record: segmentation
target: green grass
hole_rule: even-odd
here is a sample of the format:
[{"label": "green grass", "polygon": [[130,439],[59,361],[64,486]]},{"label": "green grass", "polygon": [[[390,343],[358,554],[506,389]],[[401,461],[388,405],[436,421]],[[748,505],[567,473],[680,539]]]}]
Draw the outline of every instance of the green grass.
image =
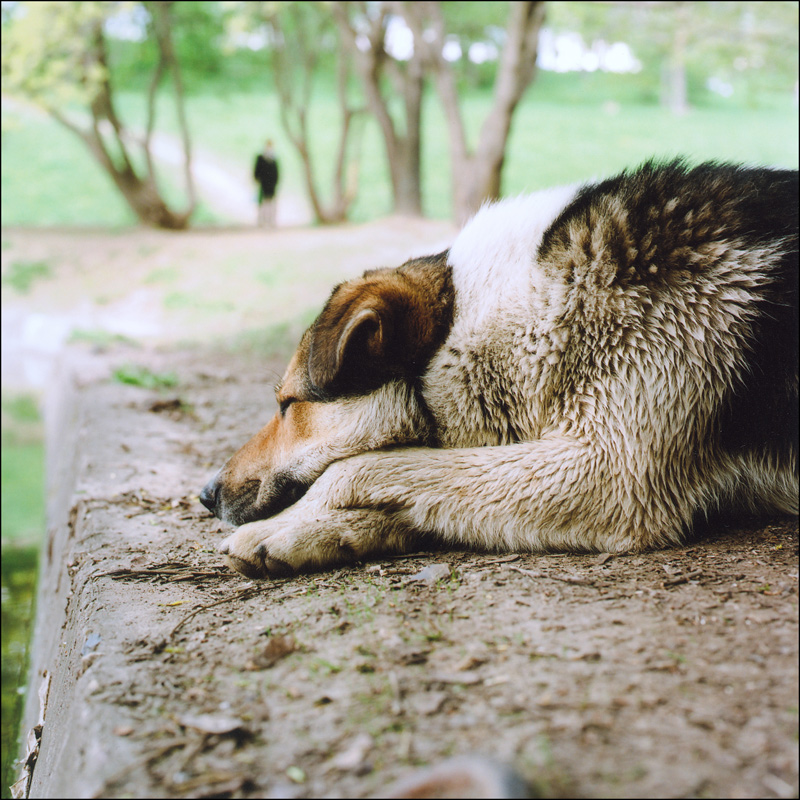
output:
[{"label": "green grass", "polygon": [[[769,95],[758,109],[713,99],[680,118],[653,104],[635,76],[555,76],[543,73],[530,89],[515,114],[504,171],[504,192],[512,194],[608,174],[651,157],[688,156],[692,161],[711,158],[798,167],[798,115],[790,95]],[[44,116],[3,110],[2,224],[43,224],[125,226],[135,221],[109,180],[77,139]],[[195,147],[211,152],[246,174],[265,137],[274,138],[282,165],[281,192],[304,195],[301,162],[280,128],[277,100],[270,92],[210,91],[189,96],[187,111]],[[438,218],[450,217],[450,166],[446,124],[437,98],[430,92],[423,107],[423,189],[425,214]],[[359,133],[360,189],[350,217],[356,222],[374,219],[391,212],[391,196],[383,146],[375,121],[365,116]],[[319,177],[323,195],[329,186],[338,129],[339,110],[333,95],[319,92],[310,110],[311,151],[316,163],[327,166]],[[464,93],[463,108],[470,141],[474,143],[492,99],[487,91],[471,90]],[[121,114],[135,125],[144,120],[144,94],[123,93],[118,97]],[[163,99],[158,118],[165,131],[178,132],[172,103]],[[179,175],[166,191],[180,204]],[[195,219],[196,225],[214,221],[214,217],[202,209]]]},{"label": "green grass", "polygon": [[126,364],[114,370],[112,378],[115,382],[147,389],[165,389],[177,387],[178,382],[177,376],[174,372],[162,373],[156,373],[145,367],[133,364]]},{"label": "green grass", "polygon": [[[14,110],[2,109],[2,140],[3,158],[2,181],[2,225],[48,226],[53,225],[119,228],[137,224],[136,218],[108,176],[92,157],[83,143],[73,134],[45,115],[30,109]],[[166,200],[179,210],[185,205],[180,170],[165,170],[160,173],[160,181]],[[199,225],[218,222],[215,215],[201,202],[193,218]]]},{"label": "green grass", "polygon": [[10,797],[7,788],[17,777],[13,763],[19,754],[19,728],[27,676],[30,635],[32,626],[39,546],[43,539],[45,530],[44,491],[44,449],[39,411],[35,398],[29,395],[4,395],[2,399],[2,465],[2,611],[2,763],[3,797]]},{"label": "green grass", "polygon": [[38,547],[2,547],[2,767],[0,778],[3,782],[2,798],[11,797],[8,787],[18,778],[18,771],[14,764],[20,753],[20,722],[25,698],[30,640],[33,618],[38,559]]},{"label": "green grass", "polygon": [[25,542],[38,541],[42,536],[45,526],[43,477],[44,473],[44,445],[40,442],[8,442],[6,433],[2,447],[2,541],[7,542]]},{"label": "green grass", "polygon": [[25,294],[29,293],[33,284],[40,280],[45,280],[53,277],[53,271],[49,264],[43,261],[27,262],[15,262],[11,263],[7,272],[2,278],[2,282],[10,287],[20,294]]},{"label": "green grass", "polygon": [[1,472],[3,500],[1,510],[3,543],[30,545],[41,541],[45,527],[44,498],[44,450],[42,430],[39,412],[35,399],[29,395],[4,395],[2,399],[2,457]]},{"label": "green grass", "polygon": [[10,112],[4,108],[2,114],[2,142],[3,158],[2,181],[2,225],[91,225],[117,227],[135,224],[135,218],[113,185],[112,181],[93,160],[82,141],[42,114]]},{"label": "green grass", "polygon": [[100,329],[74,329],[70,334],[67,341],[71,343],[83,343],[98,349],[103,349],[108,348],[116,344],[123,344],[129,346],[138,346],[135,340],[120,334],[116,334]]}]

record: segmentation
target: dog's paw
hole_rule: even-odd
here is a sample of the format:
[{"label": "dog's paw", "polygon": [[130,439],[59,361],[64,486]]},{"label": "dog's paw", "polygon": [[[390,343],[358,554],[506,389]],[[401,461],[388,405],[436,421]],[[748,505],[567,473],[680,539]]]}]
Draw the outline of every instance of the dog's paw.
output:
[{"label": "dog's paw", "polygon": [[293,574],[295,571],[291,565],[280,559],[270,556],[265,542],[257,531],[250,530],[261,523],[252,523],[241,527],[233,534],[220,543],[218,550],[225,555],[228,566],[232,569],[250,578],[282,577]]},{"label": "dog's paw", "polygon": [[248,523],[240,527],[220,544],[219,549],[226,557],[229,566],[236,571],[250,578],[284,577],[300,570],[319,559],[315,551],[320,549],[318,544],[314,542],[314,536],[308,530],[303,536],[302,529],[293,531],[290,526],[281,523],[276,519]]},{"label": "dog's paw", "polygon": [[250,578],[282,577],[301,571],[318,569],[336,564],[351,563],[362,558],[384,552],[405,552],[413,541],[408,527],[395,518],[382,512],[363,510],[337,510],[306,516],[295,507],[267,520],[249,523],[240,527],[220,544],[219,549],[226,557],[230,567]]}]

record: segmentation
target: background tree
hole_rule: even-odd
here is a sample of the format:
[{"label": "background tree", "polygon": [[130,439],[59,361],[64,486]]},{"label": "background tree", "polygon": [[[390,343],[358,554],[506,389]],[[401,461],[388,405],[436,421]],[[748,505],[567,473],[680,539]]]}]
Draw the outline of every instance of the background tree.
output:
[{"label": "background tree", "polygon": [[[179,230],[186,227],[196,204],[191,168],[190,140],[184,107],[181,73],[172,42],[171,2],[156,0],[140,5],[147,11],[148,30],[157,54],[147,99],[147,120],[143,136],[137,136],[124,125],[116,109],[114,84],[109,64],[105,26],[111,16],[134,5],[109,2],[22,2],[15,5],[11,16],[3,22],[2,70],[4,89],[19,92],[36,103],[84,142],[92,155],[111,179],[142,224]],[[155,96],[165,74],[172,79],[184,154],[184,171],[188,198],[185,210],[175,211],[168,206],[158,185],[152,150],[156,106]],[[131,150],[138,145],[140,158]],[[75,114],[75,106],[86,110]]]},{"label": "background tree", "polygon": [[417,215],[422,214],[422,202],[420,172],[421,158],[422,99],[424,73],[421,55],[417,47],[405,61],[392,56],[387,45],[387,33],[394,9],[392,3],[334,2],[329,5],[340,30],[342,44],[352,57],[362,85],[368,108],[378,122],[385,144],[393,195],[394,213]]},{"label": "background tree", "polygon": [[[452,4],[433,2],[385,2],[375,3],[333,2],[330,7],[342,32],[342,39],[356,61],[369,108],[378,121],[385,143],[394,195],[395,212],[421,214],[420,154],[423,88],[427,77],[433,81],[445,113],[449,132],[452,178],[453,214],[458,221],[463,221],[478,209],[483,201],[500,196],[504,157],[514,111],[535,73],[538,37],[544,17],[544,2],[519,2],[484,4]],[[480,36],[491,43],[498,7],[505,13],[505,27],[493,87],[493,100],[474,147],[470,147],[460,107],[458,65],[444,55],[447,43],[459,46],[458,39]],[[400,19],[412,37],[412,47],[403,57],[393,56],[389,35],[390,25]],[[485,4],[495,7],[486,18]],[[475,15],[484,25],[476,24]]]},{"label": "background tree", "polygon": [[[334,223],[344,221],[357,191],[358,154],[350,146],[356,118],[364,109],[355,105],[348,90],[351,68],[350,53],[338,43],[338,32],[329,13],[318,3],[311,2],[261,3],[261,12],[271,34],[274,81],[280,100],[281,123],[302,160],[305,185],[317,222]],[[339,129],[335,134],[338,140],[332,177],[331,201],[326,205],[317,188],[318,173],[312,160],[310,144],[310,113],[314,86],[323,56],[329,65],[331,58],[335,59],[336,90],[341,116]]]},{"label": "background tree", "polygon": [[757,86],[763,90],[767,64],[772,79],[784,80],[787,87],[797,87],[798,3],[775,0],[771,2],[748,2],[720,0],[716,2],[688,2],[684,0],[610,0],[606,2],[552,2],[548,23],[556,32],[579,31],[586,40],[624,41],[630,45],[646,71],[652,74],[660,103],[679,115],[685,113],[691,105],[692,96],[706,90],[708,78],[715,78],[729,85],[738,84],[746,92]]},{"label": "background tree", "polygon": [[445,56],[445,46],[448,38],[442,4],[405,2],[394,4],[414,33],[414,43],[424,54],[424,64],[431,72],[446,115],[449,133],[453,191],[453,212],[457,222],[463,222],[478,210],[484,201],[498,198],[501,193],[502,170],[514,112],[535,74],[539,35],[544,19],[545,2],[511,2],[507,4],[505,34],[494,81],[491,107],[483,121],[475,148],[470,148],[460,107],[457,79],[453,64]]}]

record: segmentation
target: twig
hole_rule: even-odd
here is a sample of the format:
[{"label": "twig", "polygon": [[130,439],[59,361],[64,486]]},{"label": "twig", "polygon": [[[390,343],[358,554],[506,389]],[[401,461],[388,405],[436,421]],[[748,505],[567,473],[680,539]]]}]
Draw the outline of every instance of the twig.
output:
[{"label": "twig", "polygon": [[662,582],[662,586],[665,588],[689,582],[689,581],[702,576],[703,572],[702,570],[697,570],[669,579]]},{"label": "twig", "polygon": [[566,575],[548,574],[537,571],[523,569],[518,567],[510,566],[507,568],[517,572],[533,579],[550,579],[565,582],[576,585],[581,585],[590,586],[597,588],[608,585],[606,582],[598,582],[588,578],[584,578],[577,576]]},{"label": "twig", "polygon": [[205,605],[199,606],[184,617],[171,631],[168,638],[172,638],[183,625],[197,614],[212,607],[236,600],[243,599],[247,599],[251,596],[258,593],[259,587],[255,586],[250,586],[230,596],[217,600]]},{"label": "twig", "polygon": [[182,564],[171,562],[167,562],[140,569],[134,569],[122,568],[101,573],[94,575],[95,578],[104,577],[120,580],[145,580],[152,577],[163,577],[172,582],[177,582],[189,580],[193,578],[206,578],[223,577],[229,572],[222,568],[205,569],[187,564]]},{"label": "twig", "polygon": [[156,748],[128,765],[113,775],[104,782],[103,787],[91,796],[94,798],[101,798],[107,796],[109,788],[117,784],[125,778],[132,772],[142,766],[148,766],[173,750],[184,747],[189,743],[190,739],[179,739]]}]

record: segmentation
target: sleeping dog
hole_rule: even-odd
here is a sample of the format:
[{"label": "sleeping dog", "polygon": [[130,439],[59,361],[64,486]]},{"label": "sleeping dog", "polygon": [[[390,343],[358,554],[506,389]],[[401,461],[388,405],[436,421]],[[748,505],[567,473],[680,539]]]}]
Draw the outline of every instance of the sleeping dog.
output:
[{"label": "sleeping dog", "polygon": [[483,206],[446,252],[376,271],[337,286],[319,316],[305,333],[276,391],[280,412],[231,458],[203,490],[199,499],[218,517],[240,527],[220,545],[233,568],[251,577],[274,576],[416,548],[426,533],[453,547],[509,551],[637,551],[679,543],[699,516],[722,510],[797,514],[798,508],[798,173],[794,171],[676,162],[643,166],[599,182],[551,190]]}]

